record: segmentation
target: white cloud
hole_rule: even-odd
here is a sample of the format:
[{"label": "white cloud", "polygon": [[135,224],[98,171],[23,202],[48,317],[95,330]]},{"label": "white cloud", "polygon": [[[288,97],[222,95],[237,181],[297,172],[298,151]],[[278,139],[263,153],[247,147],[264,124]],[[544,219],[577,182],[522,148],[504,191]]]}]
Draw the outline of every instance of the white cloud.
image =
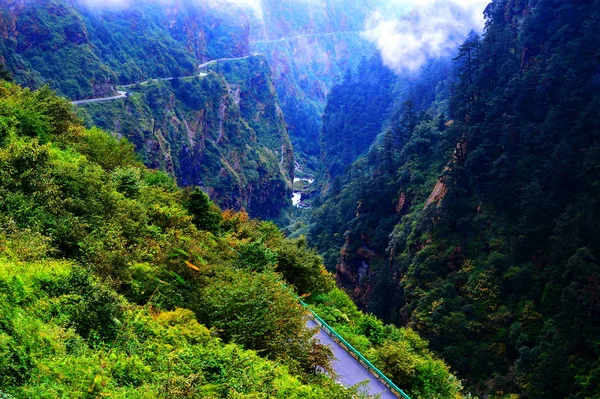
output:
[{"label": "white cloud", "polygon": [[246,7],[254,9],[260,9],[261,7],[261,0],[229,0],[226,2],[229,2],[237,5],[242,7]]},{"label": "white cloud", "polygon": [[437,58],[449,54],[460,45],[472,30],[480,31],[484,27],[483,12],[490,0],[395,0],[398,8],[412,7],[412,9],[400,19],[390,19],[375,11],[367,21],[364,36],[378,47],[386,65],[398,72],[417,72],[428,59]]}]

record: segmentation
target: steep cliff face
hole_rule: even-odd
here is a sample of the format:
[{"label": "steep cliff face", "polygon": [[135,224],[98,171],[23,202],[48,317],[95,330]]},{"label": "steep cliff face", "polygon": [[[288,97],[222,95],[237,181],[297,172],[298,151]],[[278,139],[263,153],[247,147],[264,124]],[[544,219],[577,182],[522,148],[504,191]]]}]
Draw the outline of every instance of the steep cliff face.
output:
[{"label": "steep cliff face", "polygon": [[180,185],[199,185],[224,208],[245,209],[255,217],[276,218],[283,207],[288,206],[292,187],[294,156],[268,66],[263,56],[220,62],[219,73],[211,72],[206,76],[179,79],[129,87],[132,94],[125,100],[84,105],[79,112],[88,124],[99,126],[132,140],[147,166],[164,169],[177,178]]}]

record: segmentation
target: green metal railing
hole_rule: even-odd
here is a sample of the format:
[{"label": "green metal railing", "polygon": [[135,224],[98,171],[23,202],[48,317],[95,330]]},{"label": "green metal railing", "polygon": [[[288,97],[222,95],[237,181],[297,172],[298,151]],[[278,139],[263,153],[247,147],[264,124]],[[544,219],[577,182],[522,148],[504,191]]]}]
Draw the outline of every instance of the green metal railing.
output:
[{"label": "green metal railing", "polygon": [[[403,399],[411,399],[409,395],[407,394],[395,384],[357,350],[340,335],[327,323],[311,309],[309,305],[304,302],[297,294],[284,283],[282,281],[281,285],[293,295],[299,302],[299,303],[309,311],[313,318],[321,327],[324,331],[342,346],[352,355],[373,375],[377,378],[394,394]],[[230,250],[234,252],[241,257],[241,254],[229,246],[228,246]]]},{"label": "green metal railing", "polygon": [[401,398],[406,399],[411,399],[409,395],[407,394],[395,384],[357,350],[340,335],[327,323],[319,316],[299,297],[292,291],[284,285],[297,299],[301,305],[307,309],[311,314],[314,320],[320,325],[323,330],[347,350],[351,354],[370,372],[393,392]]}]

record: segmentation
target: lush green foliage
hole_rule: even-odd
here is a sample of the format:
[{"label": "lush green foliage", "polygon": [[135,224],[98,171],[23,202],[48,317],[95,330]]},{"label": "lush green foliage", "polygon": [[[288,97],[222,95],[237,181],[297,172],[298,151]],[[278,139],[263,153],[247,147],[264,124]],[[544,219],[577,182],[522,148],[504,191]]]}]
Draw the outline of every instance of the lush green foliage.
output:
[{"label": "lush green foliage", "polygon": [[130,2],[126,8],[116,7],[86,7],[86,2],[50,0],[13,2],[2,0],[0,4],[0,27],[4,33],[0,39],[0,54],[19,82],[31,87],[38,87],[47,82],[62,94],[73,99],[84,98],[106,94],[118,83],[132,83],[150,78],[191,75],[199,63],[212,59],[229,56],[238,56],[247,53],[248,39],[246,29],[243,24],[244,17],[233,12],[226,17],[218,10],[185,2],[167,9],[161,2],[150,0]]},{"label": "lush green foliage", "polygon": [[[289,288],[323,303],[329,297],[346,307],[353,306],[346,295],[333,288],[333,280],[314,251],[308,248],[304,239],[288,241],[273,223],[250,220],[246,213],[222,212],[199,190],[181,190],[167,174],[148,169],[135,157],[132,144],[94,129],[86,130],[71,110],[70,104],[46,88],[34,92],[0,81],[0,313],[0,382],[3,396],[52,398],[57,397],[173,398],[192,397],[221,398],[340,398],[365,397],[359,392],[341,386],[321,371],[330,370],[331,351],[314,340],[312,331],[305,330],[305,312]],[[431,379],[433,392],[454,392],[456,385],[443,365],[443,371],[417,373],[409,382],[419,398],[428,397],[426,386]],[[353,332],[353,337],[365,343],[390,338],[373,333],[382,323],[370,316],[362,316],[354,307],[347,311],[358,318],[361,329]],[[406,368],[433,361],[418,339],[407,348],[411,353]]]},{"label": "lush green foliage", "polygon": [[0,268],[0,293],[2,314],[0,328],[0,382],[3,392],[18,397],[55,398],[78,398],[104,396],[115,398],[291,398],[351,397],[333,382],[325,379],[308,386],[287,371],[286,367],[265,359],[234,344],[225,344],[197,321],[193,311],[179,308],[170,311],[158,310],[152,297],[144,306],[132,305],[106,285],[91,276],[78,265],[63,261],[42,260],[25,263],[2,258]]},{"label": "lush green foliage", "polygon": [[[465,377],[474,391],[492,397],[600,398],[598,374],[600,355],[598,345],[600,312],[597,283],[600,278],[598,236],[599,215],[598,164],[599,100],[597,63],[600,11],[599,1],[546,1],[524,2],[496,0],[486,10],[487,23],[484,37],[471,36],[460,49],[456,59],[457,75],[450,83],[450,95],[443,92],[427,113],[420,113],[410,103],[399,106],[366,157],[355,162],[324,199],[324,205],[314,213],[311,240],[327,251],[328,264],[337,265],[338,281],[352,290],[360,305],[389,321],[412,327],[430,341],[432,347]],[[393,372],[410,372],[402,366]],[[447,112],[442,105],[448,100]]]}]

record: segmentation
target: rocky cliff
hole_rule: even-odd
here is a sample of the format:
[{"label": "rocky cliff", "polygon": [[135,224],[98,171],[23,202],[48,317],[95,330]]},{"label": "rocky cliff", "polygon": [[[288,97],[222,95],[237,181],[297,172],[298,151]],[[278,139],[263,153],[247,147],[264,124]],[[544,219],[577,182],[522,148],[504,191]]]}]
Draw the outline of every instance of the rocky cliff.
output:
[{"label": "rocky cliff", "polygon": [[237,60],[225,61],[219,64],[219,73],[211,71],[208,75],[157,82],[126,88],[132,93],[127,99],[111,102],[88,104],[82,107],[79,114],[91,125],[96,125],[132,140],[147,166],[164,169],[177,178],[180,186],[196,185],[201,187],[224,208],[245,209],[255,217],[276,218],[289,201],[291,195],[294,159],[291,145],[268,66],[263,56],[254,56]]}]

